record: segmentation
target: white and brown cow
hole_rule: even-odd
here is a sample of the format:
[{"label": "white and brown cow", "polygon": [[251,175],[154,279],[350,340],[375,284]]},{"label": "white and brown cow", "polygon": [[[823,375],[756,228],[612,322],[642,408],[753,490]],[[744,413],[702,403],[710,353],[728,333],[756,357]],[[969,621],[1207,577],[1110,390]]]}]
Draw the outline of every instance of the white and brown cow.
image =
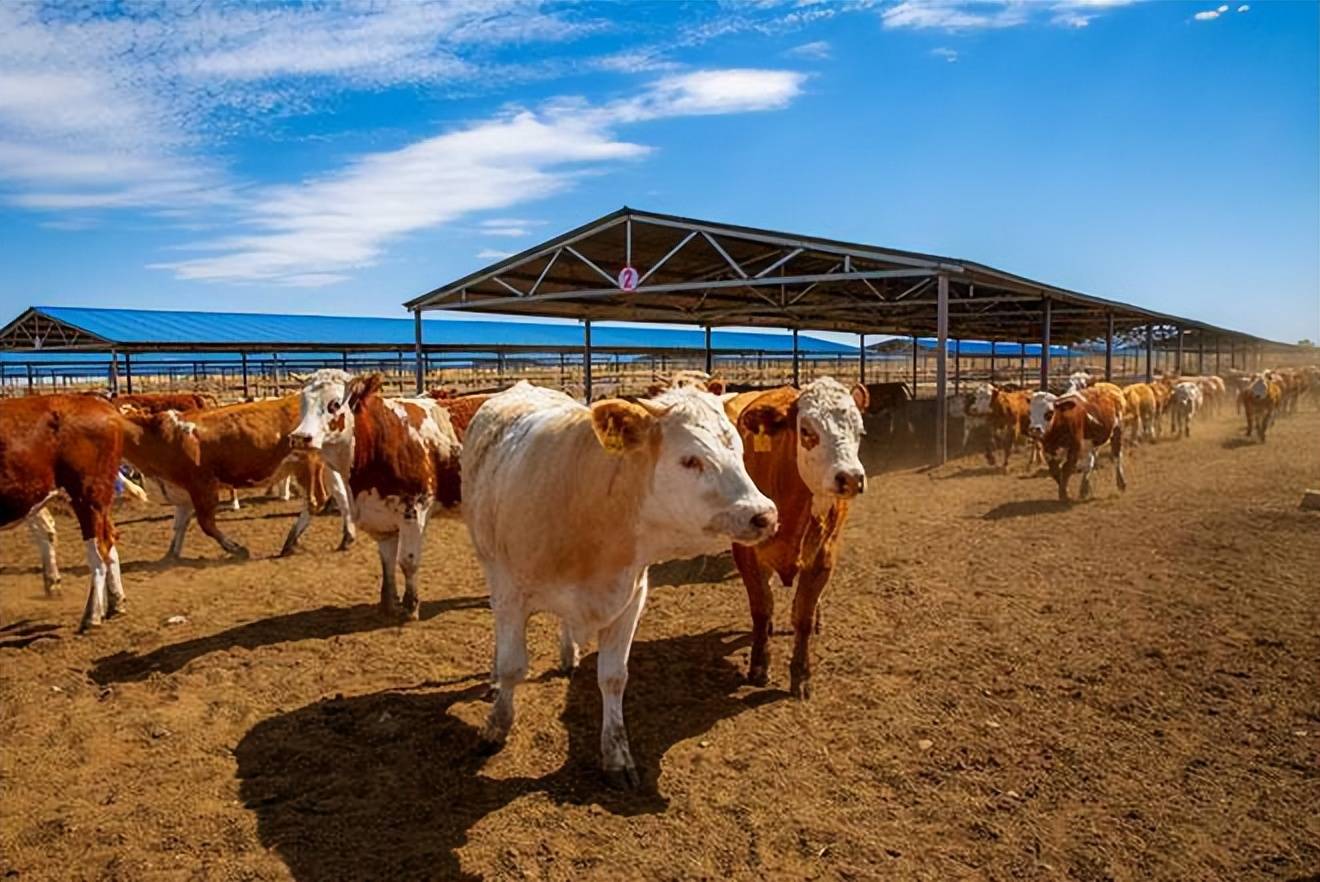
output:
[{"label": "white and brown cow", "polygon": [[[122,417],[109,402],[87,395],[50,395],[0,400],[0,530],[26,521],[42,551],[47,590],[51,591],[58,578],[53,556],[53,525],[48,516],[42,517],[43,507],[61,492],[67,496],[80,527],[90,572],[90,586],[81,629],[101,624],[102,619],[124,610],[124,598],[115,531],[111,518],[115,483],[123,445]],[[48,527],[52,542],[41,542]]]},{"label": "white and brown cow", "polygon": [[348,476],[353,521],[377,541],[382,569],[380,604],[383,613],[394,616],[399,609],[395,569],[402,569],[405,586],[402,615],[416,621],[421,610],[416,577],[422,559],[424,533],[435,504],[452,511],[460,503],[459,454],[461,447],[447,411],[432,398],[391,399],[380,396],[381,376],[356,377],[338,369],[323,369],[312,375],[300,393],[299,424],[289,437],[294,450],[305,455],[317,450],[331,468]]},{"label": "white and brown cow", "polygon": [[1191,425],[1194,416],[1201,410],[1203,402],[1203,388],[1200,383],[1192,381],[1180,381],[1173,386],[1168,405],[1171,428],[1174,437],[1190,437]]},{"label": "white and brown cow", "polygon": [[598,679],[603,701],[601,744],[603,766],[612,783],[639,786],[622,715],[628,656],[648,592],[647,567],[656,561],[718,552],[732,541],[754,545],[773,534],[777,524],[776,506],[753,484],[743,464],[743,444],[719,397],[692,387],[668,390],[655,399],[599,401],[588,408],[563,393],[522,383],[485,401],[466,432],[462,457],[465,520],[488,584],[495,621],[494,677],[498,691],[481,737],[490,750],[504,744],[514,719],[514,691],[527,672],[526,623],[531,613],[549,612],[561,619],[563,664],[570,668],[576,661],[578,645],[595,636],[599,642]]},{"label": "white and brown cow", "polygon": [[753,643],[747,679],[757,686],[768,683],[769,645],[774,606],[771,578],[776,575],[785,587],[796,585],[791,613],[795,640],[790,670],[792,694],[801,699],[810,698],[812,673],[811,640],[818,623],[818,603],[837,561],[849,500],[865,491],[866,476],[858,455],[868,397],[866,387],[859,384],[850,390],[830,377],[819,378],[799,390],[792,387],[740,394],[731,404],[744,445],[744,463],[756,486],[774,502],[779,514],[779,527],[775,534],[758,545],[733,544],[733,556],[747,590],[752,619]]},{"label": "white and brown cow", "polygon": [[1091,490],[1090,478],[1096,463],[1096,449],[1108,444],[1115,462],[1117,487],[1121,492],[1126,489],[1123,456],[1123,430],[1124,398],[1122,392],[1107,384],[1099,384],[1079,392],[1062,395],[1055,400],[1051,420],[1042,438],[1042,447],[1052,475],[1057,483],[1059,501],[1069,502],[1068,482],[1081,459],[1082,475],[1079,494],[1082,499],[1089,498]]}]

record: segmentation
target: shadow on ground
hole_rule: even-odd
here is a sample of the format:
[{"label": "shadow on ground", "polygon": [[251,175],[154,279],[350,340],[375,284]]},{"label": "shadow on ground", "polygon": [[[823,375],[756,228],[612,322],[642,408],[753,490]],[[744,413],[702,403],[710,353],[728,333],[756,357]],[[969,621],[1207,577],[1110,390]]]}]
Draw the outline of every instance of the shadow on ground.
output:
[{"label": "shadow on ground", "polygon": [[[98,659],[89,675],[98,684],[137,681],[157,672],[166,674],[175,672],[201,656],[238,647],[249,649],[280,643],[308,639],[324,639],[397,625],[399,621],[382,615],[375,604],[363,604],[350,607],[321,607],[243,624],[214,634],[160,647],[142,655],[126,651]],[[484,595],[422,602],[420,618],[425,620],[450,611],[487,607],[488,600]]]},{"label": "shadow on ground", "polygon": [[0,650],[9,649],[23,649],[41,640],[50,639],[60,639],[61,635],[57,633],[61,628],[60,624],[34,622],[29,619],[22,619],[0,627]]},{"label": "shadow on ground", "polygon": [[[616,815],[660,813],[669,805],[656,789],[663,757],[676,743],[703,734],[718,722],[786,695],[771,690],[738,697],[744,676],[729,657],[748,642],[745,637],[713,632],[634,643],[626,708],[632,748],[644,785],[636,794],[607,790],[598,768],[600,707],[593,654],[572,679],[561,720],[569,735],[567,759],[559,769],[541,778],[492,779],[482,775],[477,730],[449,713],[456,704],[479,701],[488,689],[483,681],[446,691],[401,690],[319,702],[258,723],[236,747],[241,798],[256,815],[261,842],[277,852],[300,882],[352,879],[480,879],[461,870],[456,851],[466,843],[469,831],[483,819],[527,794],[542,793],[559,804],[597,805]],[[497,868],[516,876],[518,867]]]}]

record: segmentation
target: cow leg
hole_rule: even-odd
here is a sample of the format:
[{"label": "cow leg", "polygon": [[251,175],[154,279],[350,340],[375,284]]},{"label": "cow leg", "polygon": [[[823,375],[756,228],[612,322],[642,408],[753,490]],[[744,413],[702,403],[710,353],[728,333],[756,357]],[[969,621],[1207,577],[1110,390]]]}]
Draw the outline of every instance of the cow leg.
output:
[{"label": "cow leg", "polygon": [[285,557],[294,553],[303,534],[312,521],[312,502],[309,494],[304,495],[304,504],[289,531],[279,555],[281,557]]},{"label": "cow leg", "polygon": [[399,539],[397,533],[377,540],[382,574],[381,578],[379,608],[382,614],[392,616],[397,613],[398,601],[396,579]]},{"label": "cow leg", "polygon": [[56,546],[57,534],[54,519],[47,509],[43,507],[28,516],[26,522],[31,540],[38,549],[42,562],[44,591],[48,597],[55,594],[61,580],[59,571]]},{"label": "cow leg", "polygon": [[398,562],[404,576],[403,617],[408,620],[418,621],[420,612],[420,604],[417,586],[417,574],[422,556],[424,535],[431,503],[431,499],[425,499],[410,506],[405,512],[404,520],[399,532],[398,547]]},{"label": "cow leg", "polygon": [[199,499],[194,497],[194,508],[199,525],[205,534],[214,539],[228,555],[244,559],[250,556],[248,550],[239,543],[231,539],[220,530],[215,515],[214,501],[207,505],[205,500],[201,500],[204,504],[198,505]]},{"label": "cow leg", "polygon": [[238,511],[241,509],[240,500],[236,488],[230,487],[230,508],[234,511]]},{"label": "cow leg", "polygon": [[166,560],[176,560],[181,557],[186,533],[194,512],[193,507],[190,503],[176,504],[175,509],[171,543],[166,555]]},{"label": "cow leg", "polygon": [[352,512],[348,490],[344,477],[333,469],[327,469],[329,491],[341,515],[342,529],[341,542],[337,550],[344,551],[355,542],[357,534]]},{"label": "cow leg", "polygon": [[1055,474],[1058,487],[1058,497],[1061,502],[1069,502],[1068,489],[1068,483],[1075,470],[1078,457],[1078,450],[1070,448],[1063,463],[1052,470]]},{"label": "cow leg", "polygon": [[122,580],[120,561],[117,546],[112,546],[109,551],[107,565],[106,585],[108,597],[107,617],[114,617],[126,612],[126,603]]},{"label": "cow leg", "polygon": [[492,604],[495,622],[495,648],[493,664],[493,678],[496,689],[493,703],[480,735],[483,751],[493,753],[503,748],[514,720],[514,693],[517,685],[525,679],[527,671],[526,628],[527,612],[518,604]]},{"label": "cow leg", "polygon": [[638,622],[644,608],[648,592],[648,571],[643,570],[637,580],[633,596],[628,604],[615,620],[599,632],[598,683],[602,698],[602,718],[601,745],[602,765],[607,779],[612,786],[632,789],[639,787],[641,782],[631,755],[623,714],[623,699],[628,677],[628,661]]},{"label": "cow leg", "polygon": [[280,485],[279,497],[281,501],[289,502],[292,497],[292,476],[288,474]]},{"label": "cow leg", "polygon": [[89,567],[90,579],[89,592],[79,631],[84,632],[91,628],[102,624],[106,606],[106,579],[108,567],[100,552],[97,539],[93,537],[84,541],[87,562]]},{"label": "cow leg", "polygon": [[1121,493],[1126,490],[1127,484],[1124,468],[1124,441],[1121,426],[1117,426],[1111,438],[1111,450],[1115,465],[1117,487]]},{"label": "cow leg", "polygon": [[580,660],[580,645],[575,639],[572,630],[567,621],[561,620],[560,625],[560,672],[567,677],[571,677],[578,667]]},{"label": "cow leg", "polygon": [[770,573],[761,567],[755,549],[748,546],[734,544],[732,549],[734,560],[747,590],[752,623],[752,645],[748,673],[748,682],[756,686],[768,685],[769,651],[769,641],[773,628],[774,597],[770,581]]},{"label": "cow leg", "polygon": [[1093,447],[1086,454],[1080,482],[1079,493],[1079,498],[1084,500],[1090,498],[1091,494],[1091,475],[1095,467],[1096,461],[1096,453]]},{"label": "cow leg", "polygon": [[993,467],[997,465],[996,457],[997,439],[993,424],[987,428],[986,438],[985,457],[988,464]]}]

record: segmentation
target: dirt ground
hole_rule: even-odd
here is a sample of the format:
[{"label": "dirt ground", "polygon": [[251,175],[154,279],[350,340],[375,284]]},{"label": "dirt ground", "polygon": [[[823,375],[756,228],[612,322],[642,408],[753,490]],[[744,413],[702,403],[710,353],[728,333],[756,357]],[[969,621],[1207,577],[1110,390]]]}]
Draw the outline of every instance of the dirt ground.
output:
[{"label": "dirt ground", "polygon": [[[374,613],[379,564],[370,540],[336,555],[337,519],[318,517],[297,557],[272,560],[297,504],[253,500],[224,522],[258,559],[233,563],[193,527],[182,566],[160,566],[170,527],[163,507],[119,511],[129,614],[82,638],[74,635],[87,574],[73,521],[60,517],[64,594],[44,600],[35,552],[20,530],[0,541],[0,879],[61,880],[780,879],[1304,880],[1320,874],[1320,513],[1298,510],[1302,488],[1320,486],[1320,413],[1281,419],[1265,447],[1236,439],[1237,420],[1198,425],[1195,438],[1135,449],[1125,496],[1118,496],[1108,464],[1096,475],[1097,500],[1060,508],[1048,478],[989,472],[978,459],[876,476],[850,519],[841,565],[826,596],[813,700],[801,704],[787,695],[789,636],[774,637],[771,687],[745,686],[749,618],[742,588],[724,561],[661,565],[633,654],[625,714],[646,785],[638,795],[608,791],[597,772],[599,709],[592,654],[572,682],[550,675],[557,656],[553,621],[537,619],[531,631],[532,679],[519,691],[515,728],[505,752],[486,759],[475,750],[492,637],[482,582],[459,522],[433,524],[424,567],[422,621],[401,628]],[[780,626],[791,606],[781,592]]]}]

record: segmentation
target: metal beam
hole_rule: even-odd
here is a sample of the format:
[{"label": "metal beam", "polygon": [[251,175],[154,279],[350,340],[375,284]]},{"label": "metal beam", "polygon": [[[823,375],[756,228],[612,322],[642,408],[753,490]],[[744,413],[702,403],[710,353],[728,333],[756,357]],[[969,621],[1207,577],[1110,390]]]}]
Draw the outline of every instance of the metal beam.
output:
[{"label": "metal beam", "polygon": [[585,402],[588,406],[592,403],[593,381],[592,354],[592,343],[591,332],[592,324],[591,319],[584,319],[584,328],[583,367]]},{"label": "metal beam", "polygon": [[1112,383],[1112,368],[1113,354],[1114,332],[1114,316],[1111,311],[1107,316],[1106,346],[1105,353],[1105,380]]},{"label": "metal beam", "polygon": [[704,329],[704,346],[705,350],[704,367],[705,372],[709,375],[713,372],[712,332],[711,328],[708,324]]},{"label": "metal beam", "polygon": [[866,334],[863,333],[858,335],[859,339],[858,348],[858,359],[859,383],[865,385],[867,379],[866,352]]},{"label": "metal beam", "polygon": [[1049,387],[1050,364],[1051,360],[1052,302],[1049,298],[1045,298],[1043,304],[1042,329],[1040,363],[1040,389],[1047,392]]},{"label": "metal beam", "polygon": [[245,401],[250,399],[249,386],[248,357],[246,352],[240,352],[242,384],[242,394]]},{"label": "metal beam", "polygon": [[796,328],[792,328],[792,340],[793,344],[792,355],[792,378],[794,386],[800,388],[800,362],[799,339],[799,330]]},{"label": "metal beam", "polygon": [[939,274],[937,285],[938,296],[937,315],[936,371],[935,459],[936,465],[943,465],[947,460],[947,349],[949,318],[948,302],[949,288],[949,277],[945,274]]},{"label": "metal beam", "polygon": [[423,395],[425,379],[423,345],[423,329],[422,314],[420,310],[414,310],[414,329],[415,335],[414,347],[416,395]]},{"label": "metal beam", "polygon": [[1145,382],[1150,383],[1153,379],[1153,363],[1154,329],[1152,324],[1146,324],[1146,330],[1145,341],[1146,349]]},{"label": "metal beam", "polygon": [[698,235],[694,230],[685,237],[658,261],[644,274],[639,278],[638,283],[639,287],[655,272],[694,238]]},{"label": "metal beam", "polygon": [[124,369],[127,394],[133,394],[133,379],[131,357],[131,353],[125,351],[124,356]]},{"label": "metal beam", "polygon": [[706,240],[721,256],[740,278],[747,279],[747,274],[742,268],[709,233],[703,231],[702,235]]}]

